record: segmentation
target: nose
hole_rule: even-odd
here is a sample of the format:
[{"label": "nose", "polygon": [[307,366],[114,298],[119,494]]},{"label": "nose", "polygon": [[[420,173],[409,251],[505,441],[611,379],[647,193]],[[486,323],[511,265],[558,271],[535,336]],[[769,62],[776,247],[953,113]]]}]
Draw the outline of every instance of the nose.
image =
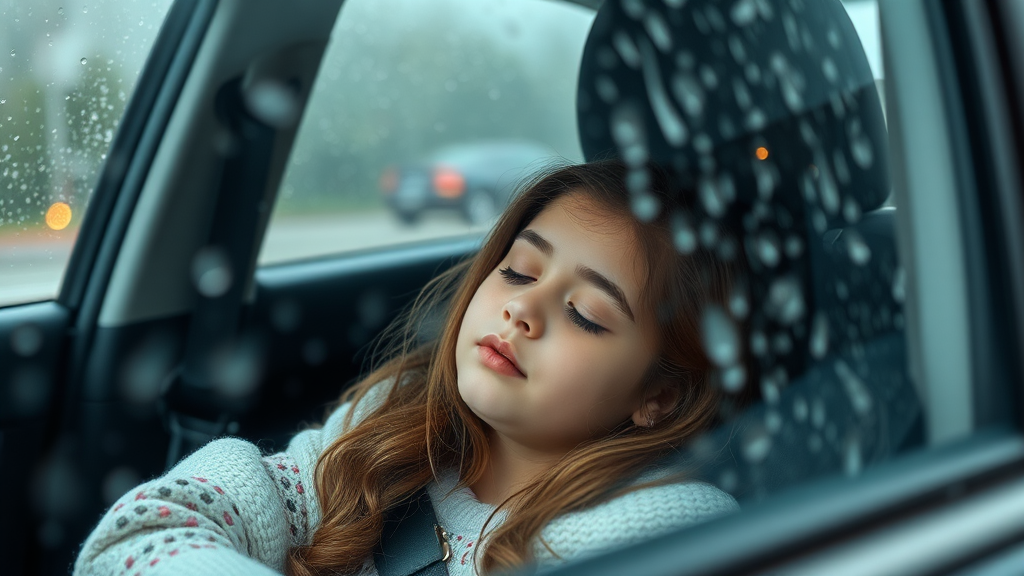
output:
[{"label": "nose", "polygon": [[538,303],[532,301],[529,294],[522,294],[509,300],[502,309],[503,318],[508,323],[512,324],[517,331],[530,338],[538,338],[543,334],[544,326],[543,316]]}]

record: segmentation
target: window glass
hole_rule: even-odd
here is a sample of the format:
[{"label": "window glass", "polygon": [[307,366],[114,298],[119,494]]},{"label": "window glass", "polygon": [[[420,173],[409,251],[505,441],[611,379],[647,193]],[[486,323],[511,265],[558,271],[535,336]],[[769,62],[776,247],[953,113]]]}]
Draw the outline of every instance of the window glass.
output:
[{"label": "window glass", "polygon": [[28,1],[16,0],[0,4],[0,305],[37,301],[55,297],[85,210],[123,112],[150,47],[171,4],[170,0],[112,0]]},{"label": "window glass", "polygon": [[517,183],[553,160],[581,161],[575,118],[575,99],[578,65],[594,12],[571,4],[541,0],[432,0],[414,3],[404,0],[348,0],[344,5],[309,102],[259,258],[262,264],[402,242],[485,231]]},{"label": "window glass", "polygon": [[[911,379],[904,307],[911,297],[896,241],[899,220],[891,198],[891,172],[885,116],[878,8],[874,1],[771,2],[740,0],[724,3],[707,1],[606,3],[595,24],[580,73],[580,127],[584,153],[591,156],[603,150],[617,150],[642,184],[648,159],[668,169],[680,194],[689,194],[690,204],[675,216],[677,249],[687,255],[702,249],[734,265],[735,288],[725,304],[708,306],[700,320],[705,349],[724,399],[718,410],[718,425],[678,457],[683,469],[732,493],[743,504],[804,482],[835,475],[857,475],[869,467],[926,447],[930,439],[952,438],[933,429],[948,424],[929,415],[923,383]],[[642,208],[643,187],[632,190]]]}]

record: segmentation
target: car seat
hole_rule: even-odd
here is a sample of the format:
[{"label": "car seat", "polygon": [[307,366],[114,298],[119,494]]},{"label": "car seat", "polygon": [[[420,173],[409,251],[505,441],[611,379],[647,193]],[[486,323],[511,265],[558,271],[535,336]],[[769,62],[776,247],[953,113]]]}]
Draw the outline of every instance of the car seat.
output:
[{"label": "car seat", "polygon": [[894,208],[882,208],[890,192],[885,121],[874,80],[856,31],[839,0],[607,0],[599,10],[583,52],[576,108],[582,147],[587,160],[616,156],[630,166],[629,184],[637,206],[644,206],[644,172],[649,161],[666,170],[686,209],[675,217],[677,247],[684,251],[698,242],[725,259],[738,259],[745,271],[728,306],[729,323],[741,332],[750,364],[745,373],[724,366],[715,377],[733,400],[753,391],[753,404],[726,402],[720,424],[674,459],[698,477],[713,482],[742,500],[762,497],[806,478],[852,472],[923,442],[921,407],[907,370],[902,310],[902,277],[894,241]]}]

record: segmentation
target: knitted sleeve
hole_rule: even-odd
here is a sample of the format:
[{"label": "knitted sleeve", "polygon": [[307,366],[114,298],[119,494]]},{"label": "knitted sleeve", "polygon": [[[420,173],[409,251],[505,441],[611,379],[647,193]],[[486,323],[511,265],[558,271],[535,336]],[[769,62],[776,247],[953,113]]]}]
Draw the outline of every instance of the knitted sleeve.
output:
[{"label": "knitted sleeve", "polygon": [[[122,497],[108,510],[85,542],[75,564],[74,576],[108,575],[153,576],[176,574],[230,576],[270,576],[283,572],[288,548],[308,542],[320,516],[313,488],[313,472],[320,453],[342,433],[343,418],[350,407],[346,404],[333,413],[322,428],[303,431],[293,438],[285,452],[263,457],[256,445],[237,438],[216,439],[187,457],[164,475],[141,485]],[[379,384],[356,407],[353,422],[358,421],[384,398]]]},{"label": "knitted sleeve", "polygon": [[635,491],[588,509],[563,515],[552,521],[542,532],[541,536],[550,549],[539,542],[534,550],[538,565],[551,565],[628,546],[683,527],[707,521],[717,516],[739,511],[739,506],[730,495],[709,484],[698,482],[687,482],[653,487]]}]

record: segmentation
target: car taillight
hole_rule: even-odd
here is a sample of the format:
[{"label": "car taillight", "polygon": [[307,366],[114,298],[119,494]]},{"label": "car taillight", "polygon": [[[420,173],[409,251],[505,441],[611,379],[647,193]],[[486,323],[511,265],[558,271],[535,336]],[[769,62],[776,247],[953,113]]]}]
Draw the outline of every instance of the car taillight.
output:
[{"label": "car taillight", "polygon": [[465,179],[460,173],[453,169],[449,168],[440,168],[435,171],[433,181],[434,187],[438,195],[445,198],[455,198],[461,196],[465,190]]},{"label": "car taillight", "polygon": [[387,193],[392,193],[397,189],[398,181],[398,176],[397,171],[393,168],[389,168],[382,173],[379,179],[379,187],[382,192]]}]

